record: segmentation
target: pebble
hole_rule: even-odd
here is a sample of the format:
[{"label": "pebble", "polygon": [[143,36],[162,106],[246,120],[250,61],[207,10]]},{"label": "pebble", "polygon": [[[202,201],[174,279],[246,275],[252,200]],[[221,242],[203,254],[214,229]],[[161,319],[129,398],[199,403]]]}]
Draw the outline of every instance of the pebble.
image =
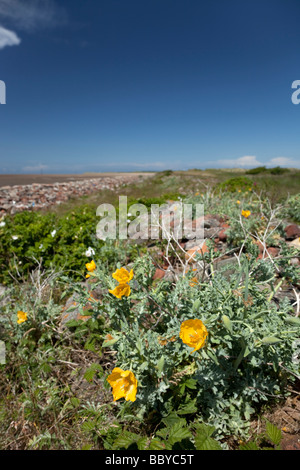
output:
[{"label": "pebble", "polygon": [[[70,197],[78,197],[106,189],[114,190],[129,182],[129,179],[125,176],[116,178],[112,177],[106,177],[67,182],[42,184],[36,183],[26,185],[4,186],[0,187],[0,215],[10,214],[13,215],[18,212],[26,210],[39,210],[50,206],[68,201]],[[133,180],[133,176],[131,176],[130,181]]]}]

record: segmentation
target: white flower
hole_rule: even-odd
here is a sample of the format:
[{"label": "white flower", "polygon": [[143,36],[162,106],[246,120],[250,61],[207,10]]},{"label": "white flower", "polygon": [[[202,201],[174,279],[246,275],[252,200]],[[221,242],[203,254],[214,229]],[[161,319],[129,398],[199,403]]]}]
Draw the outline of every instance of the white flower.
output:
[{"label": "white flower", "polygon": [[0,223],[0,227],[3,227],[7,224],[3,221],[1,222]]},{"label": "white flower", "polygon": [[85,254],[87,257],[91,257],[91,256],[95,255],[95,252],[93,248],[89,247],[85,253]]},{"label": "white flower", "polygon": [[41,250],[43,249],[43,245],[42,243],[39,247],[40,251]]},{"label": "white flower", "polygon": [[56,230],[54,230],[51,232],[51,236],[54,237],[56,234]]},{"label": "white flower", "polygon": [[19,237],[15,235],[13,235],[12,238],[13,240],[17,240]]},{"label": "white flower", "polygon": [[129,212],[127,215],[128,215],[129,217],[133,215]]}]

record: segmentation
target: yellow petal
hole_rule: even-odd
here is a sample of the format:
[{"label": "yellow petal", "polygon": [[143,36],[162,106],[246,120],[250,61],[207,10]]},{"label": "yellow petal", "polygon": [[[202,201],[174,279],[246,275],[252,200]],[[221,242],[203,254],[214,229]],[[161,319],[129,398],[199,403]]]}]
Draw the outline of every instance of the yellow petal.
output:
[{"label": "yellow petal", "polygon": [[128,272],[126,268],[122,267],[122,268],[116,270],[112,275],[113,278],[117,280],[120,284],[124,284],[130,282],[130,281],[133,277],[133,272],[132,268],[130,272]]},{"label": "yellow petal", "polygon": [[129,296],[131,292],[130,286],[127,284],[120,284],[113,289],[114,290],[109,290],[109,293],[120,299],[121,298],[124,296]]}]

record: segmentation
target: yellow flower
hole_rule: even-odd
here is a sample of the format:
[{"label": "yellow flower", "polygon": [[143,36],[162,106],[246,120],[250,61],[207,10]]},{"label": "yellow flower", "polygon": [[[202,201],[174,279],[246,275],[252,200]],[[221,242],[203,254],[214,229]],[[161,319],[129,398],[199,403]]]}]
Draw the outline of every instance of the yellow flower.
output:
[{"label": "yellow flower", "polygon": [[250,216],[251,212],[252,211],[246,210],[242,210],[242,214],[241,212],[242,216],[245,216],[243,217],[248,218]]},{"label": "yellow flower", "polygon": [[28,317],[27,318],[27,313],[22,311],[18,311],[17,313],[17,317],[18,317],[17,323],[20,324],[26,321],[27,321]]},{"label": "yellow flower", "polygon": [[[96,265],[93,259],[90,263],[86,263],[86,267],[89,272],[93,272],[96,268]],[[87,273],[86,278],[88,278],[91,276],[88,274]]]},{"label": "yellow flower", "polygon": [[130,272],[127,271],[127,269],[122,267],[121,269],[117,269],[112,275],[113,278],[117,280],[120,284],[124,284],[129,282],[132,280],[133,276],[133,272],[132,268]]},{"label": "yellow flower", "polygon": [[237,204],[240,204],[240,202],[241,201],[237,200]]},{"label": "yellow flower", "polygon": [[196,191],[195,196],[197,196],[201,193],[197,192]]},{"label": "yellow flower", "polygon": [[205,343],[206,338],[208,335],[207,329],[201,320],[197,319],[192,319],[190,320],[184,321],[181,325],[180,333],[180,337],[183,342],[194,349],[191,353],[203,347]]},{"label": "yellow flower", "polygon": [[129,296],[131,292],[130,286],[129,285],[125,283],[126,284],[120,284],[113,289],[114,290],[109,290],[109,293],[120,299],[124,296]]},{"label": "yellow flower", "polygon": [[195,287],[198,283],[198,279],[195,277],[193,277],[190,282],[190,284],[189,282],[190,287]]},{"label": "yellow flower", "polygon": [[134,402],[136,400],[137,386],[137,380],[134,375],[132,371],[128,370],[125,371],[119,368],[114,368],[112,372],[107,379],[113,390],[112,390],[114,401],[124,397],[126,401],[130,401]]}]

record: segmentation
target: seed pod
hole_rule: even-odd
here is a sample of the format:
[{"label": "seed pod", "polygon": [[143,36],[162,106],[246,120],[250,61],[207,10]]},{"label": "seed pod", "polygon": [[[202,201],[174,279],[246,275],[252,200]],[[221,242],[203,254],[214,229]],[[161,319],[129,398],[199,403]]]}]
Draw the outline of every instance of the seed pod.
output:
[{"label": "seed pod", "polygon": [[232,329],[232,323],[229,318],[228,316],[224,315],[223,314],[222,319],[226,329],[227,329],[231,334],[233,330]]},{"label": "seed pod", "polygon": [[197,299],[193,304],[192,308],[193,312],[195,312],[199,309],[201,301],[200,303],[200,299]]},{"label": "seed pod", "polygon": [[281,341],[282,340],[276,337],[265,337],[260,341],[264,344],[275,344]]},{"label": "seed pod", "polygon": [[300,318],[298,317],[291,317],[293,316],[285,318],[285,322],[286,321],[291,324],[293,324],[299,326],[300,326]]}]

